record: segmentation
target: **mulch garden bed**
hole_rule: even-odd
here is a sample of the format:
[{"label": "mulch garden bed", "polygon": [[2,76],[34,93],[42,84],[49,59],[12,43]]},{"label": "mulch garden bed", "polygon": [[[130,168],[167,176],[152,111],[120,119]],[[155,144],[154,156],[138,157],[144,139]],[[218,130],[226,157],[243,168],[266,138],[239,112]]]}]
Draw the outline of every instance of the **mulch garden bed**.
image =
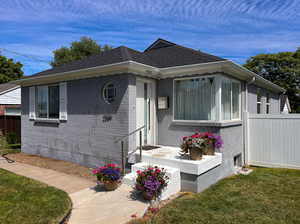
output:
[{"label": "mulch garden bed", "polygon": [[21,153],[14,154],[10,154],[6,155],[6,157],[17,162],[23,163],[44,168],[55,170],[64,173],[80,177],[85,178],[92,181],[95,181],[96,179],[91,173],[91,169],[87,167],[77,164],[65,161],[49,158],[39,156],[35,155],[26,154],[21,152]]}]

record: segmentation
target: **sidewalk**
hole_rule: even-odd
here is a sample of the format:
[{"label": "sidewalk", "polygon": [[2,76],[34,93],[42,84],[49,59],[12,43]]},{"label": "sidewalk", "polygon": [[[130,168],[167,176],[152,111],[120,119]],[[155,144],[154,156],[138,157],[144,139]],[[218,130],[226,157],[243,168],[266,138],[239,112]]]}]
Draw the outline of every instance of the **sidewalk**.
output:
[{"label": "sidewalk", "polygon": [[16,162],[14,163],[8,163],[4,160],[0,160],[0,168],[7,170],[26,177],[34,179],[67,192],[72,200],[73,204],[73,209],[68,224],[120,224],[128,222],[133,214],[137,215],[138,218],[143,215],[148,206],[146,203],[132,199],[130,195],[132,188],[124,184],[121,185],[117,190],[109,192],[94,189],[95,183],[88,180],[52,170],[38,167]]}]

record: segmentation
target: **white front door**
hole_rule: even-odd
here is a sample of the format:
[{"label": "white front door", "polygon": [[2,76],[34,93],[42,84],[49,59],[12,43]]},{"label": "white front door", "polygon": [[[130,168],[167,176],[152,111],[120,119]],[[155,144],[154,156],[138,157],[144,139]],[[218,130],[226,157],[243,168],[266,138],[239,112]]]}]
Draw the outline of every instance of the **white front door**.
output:
[{"label": "white front door", "polygon": [[[145,125],[145,129],[143,129],[142,134],[142,143],[143,145],[148,144],[148,145],[153,144],[155,144],[154,140],[155,118],[154,100],[155,94],[155,83],[137,79],[136,86],[136,128],[139,128]],[[136,141],[138,147],[140,142],[139,139],[139,133],[137,133],[137,136]]]}]

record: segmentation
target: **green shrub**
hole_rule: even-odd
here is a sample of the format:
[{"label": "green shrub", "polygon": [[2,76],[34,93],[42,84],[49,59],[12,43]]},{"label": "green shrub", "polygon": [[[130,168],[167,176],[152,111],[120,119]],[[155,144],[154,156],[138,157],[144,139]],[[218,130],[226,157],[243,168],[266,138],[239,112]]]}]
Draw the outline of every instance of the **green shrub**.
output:
[{"label": "green shrub", "polygon": [[17,134],[15,132],[11,132],[7,134],[6,137],[7,144],[17,144],[18,142]]}]

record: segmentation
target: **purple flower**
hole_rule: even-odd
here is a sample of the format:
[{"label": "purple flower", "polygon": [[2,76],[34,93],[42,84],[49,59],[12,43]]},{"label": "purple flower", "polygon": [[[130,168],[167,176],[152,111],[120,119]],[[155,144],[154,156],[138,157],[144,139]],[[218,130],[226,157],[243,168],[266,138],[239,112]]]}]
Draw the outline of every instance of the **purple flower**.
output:
[{"label": "purple flower", "polygon": [[161,184],[154,176],[149,176],[145,182],[144,183],[144,188],[145,188],[147,192],[154,192],[158,190]]}]

